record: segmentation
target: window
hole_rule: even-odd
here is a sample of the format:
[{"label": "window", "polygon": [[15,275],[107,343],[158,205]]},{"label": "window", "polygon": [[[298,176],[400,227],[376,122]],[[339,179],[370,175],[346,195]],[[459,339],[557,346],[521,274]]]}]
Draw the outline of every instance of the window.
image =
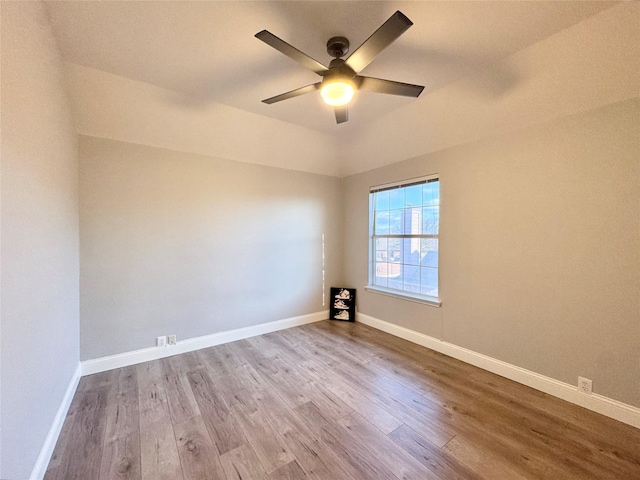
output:
[{"label": "window", "polygon": [[367,289],[384,293],[393,294],[428,303],[439,304],[438,264],[439,240],[439,177],[431,176],[371,188],[369,197],[370,213],[369,282]]}]

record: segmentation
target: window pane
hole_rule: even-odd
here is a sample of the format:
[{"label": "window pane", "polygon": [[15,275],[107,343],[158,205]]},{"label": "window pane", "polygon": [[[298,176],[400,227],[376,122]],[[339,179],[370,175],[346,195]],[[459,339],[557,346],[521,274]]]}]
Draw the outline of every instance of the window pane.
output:
[{"label": "window pane", "polygon": [[438,297],[438,270],[434,268],[426,267],[421,267],[421,293],[428,296]]},{"label": "window pane", "polygon": [[382,286],[387,288],[388,268],[388,262],[376,262],[375,264],[374,285]]},{"label": "window pane", "polygon": [[385,239],[376,239],[375,262],[387,262],[388,254],[388,241],[385,237]]},{"label": "window pane", "polygon": [[388,240],[388,261],[394,263],[402,263],[402,239],[395,239],[393,238]]},{"label": "window pane", "polygon": [[376,192],[374,195],[375,201],[374,203],[376,211],[387,210],[389,209],[389,191],[383,191],[381,192]]},{"label": "window pane", "polygon": [[418,238],[412,239],[408,239],[404,238],[403,241],[403,263],[410,265],[420,265],[421,251],[420,246],[421,248],[420,240],[422,240]]},{"label": "window pane", "polygon": [[439,228],[439,206],[433,206],[431,207],[426,207],[422,209],[422,234],[428,234],[437,235]]},{"label": "window pane", "polygon": [[421,234],[421,219],[422,213],[421,208],[407,208],[403,210],[404,228],[403,234]]},{"label": "window pane", "polygon": [[422,205],[422,193],[423,185],[416,185],[414,186],[408,187],[404,189],[405,193],[405,197],[404,204],[405,207],[414,207]]},{"label": "window pane", "polygon": [[432,182],[424,184],[422,187],[423,197],[423,206],[432,205],[439,205],[439,182]]},{"label": "window pane", "polygon": [[391,210],[389,213],[389,234],[401,234],[403,231],[403,210]]},{"label": "window pane", "polygon": [[420,293],[420,267],[416,266],[405,265],[403,270],[404,290],[409,292]]},{"label": "window pane", "polygon": [[400,209],[404,207],[404,189],[400,188],[395,188],[397,189],[389,190],[389,209]]},{"label": "window pane", "polygon": [[438,267],[438,239],[425,239],[421,239],[420,264],[422,266],[436,268]]},{"label": "window pane", "polygon": [[381,212],[375,212],[375,222],[374,235],[384,235],[389,234],[389,211],[385,211]]}]

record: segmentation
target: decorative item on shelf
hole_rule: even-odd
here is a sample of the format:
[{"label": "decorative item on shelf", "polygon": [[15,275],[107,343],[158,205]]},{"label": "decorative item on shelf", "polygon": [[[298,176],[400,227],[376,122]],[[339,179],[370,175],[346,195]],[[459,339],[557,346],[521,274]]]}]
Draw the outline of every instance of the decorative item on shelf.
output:
[{"label": "decorative item on shelf", "polygon": [[331,287],[330,292],[330,319],[335,320],[349,321],[354,322],[355,320],[355,308],[356,304],[355,301],[356,289]]}]

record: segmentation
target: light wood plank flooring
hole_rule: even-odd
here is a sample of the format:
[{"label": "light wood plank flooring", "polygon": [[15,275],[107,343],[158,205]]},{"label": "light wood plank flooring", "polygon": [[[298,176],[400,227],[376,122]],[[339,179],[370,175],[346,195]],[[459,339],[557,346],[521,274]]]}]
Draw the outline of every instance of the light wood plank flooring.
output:
[{"label": "light wood plank flooring", "polygon": [[640,430],[631,427],[437,353],[360,324],[325,321],[82,378],[46,474],[45,480],[188,479],[264,480],[285,479],[353,480],[358,479],[608,479],[640,479]]}]

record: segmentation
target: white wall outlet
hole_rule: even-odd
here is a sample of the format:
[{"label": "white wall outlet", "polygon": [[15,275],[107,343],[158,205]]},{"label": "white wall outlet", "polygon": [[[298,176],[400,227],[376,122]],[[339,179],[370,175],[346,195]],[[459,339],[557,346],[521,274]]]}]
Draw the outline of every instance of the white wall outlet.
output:
[{"label": "white wall outlet", "polygon": [[586,378],[580,377],[578,377],[578,391],[587,394],[591,394],[592,392],[592,380]]},{"label": "white wall outlet", "polygon": [[167,336],[160,336],[156,338],[156,346],[159,347],[163,347],[167,346]]},{"label": "white wall outlet", "polygon": [[177,341],[177,339],[176,335],[170,335],[166,338],[168,338],[168,345],[176,345]]}]

